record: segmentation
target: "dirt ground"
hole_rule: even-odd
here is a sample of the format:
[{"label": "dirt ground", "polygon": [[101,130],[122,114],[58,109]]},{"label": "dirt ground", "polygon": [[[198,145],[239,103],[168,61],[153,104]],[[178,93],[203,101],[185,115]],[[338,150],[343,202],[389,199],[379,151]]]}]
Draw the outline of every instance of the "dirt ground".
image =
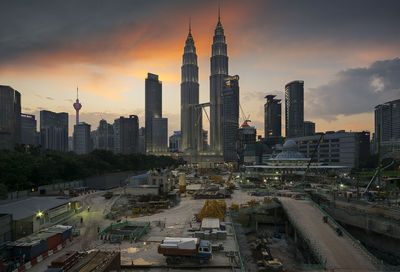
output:
[{"label": "dirt ground", "polygon": [[[76,199],[82,201],[83,205],[83,212],[76,215],[63,224],[69,224],[74,226],[81,231],[81,235],[72,242],[67,244],[66,248],[46,259],[29,270],[34,272],[44,271],[52,261],[69,250],[89,250],[93,249],[111,251],[116,250],[121,251],[121,262],[124,264],[165,264],[165,257],[157,253],[157,248],[160,241],[165,237],[187,237],[191,235],[188,231],[193,216],[200,211],[204,204],[205,200],[201,199],[196,200],[189,196],[183,197],[178,205],[170,209],[162,210],[158,213],[147,216],[137,217],[126,217],[130,221],[147,221],[151,223],[151,227],[148,233],[135,243],[124,241],[120,244],[110,244],[98,239],[97,232],[98,227],[101,229],[116,221],[105,219],[105,215],[116,201],[120,201],[118,196],[115,195],[121,193],[123,189],[119,188],[113,190],[115,196],[107,201],[102,195],[106,192],[99,192],[89,195],[82,196]],[[230,259],[226,256],[226,252],[231,251],[237,251],[234,240],[231,228],[228,221],[227,227],[228,235],[227,240],[223,242],[225,248],[223,252],[214,254],[213,263],[215,264],[230,265]],[[262,197],[257,197],[251,196],[246,192],[235,190],[231,199],[226,199],[228,208],[232,203],[239,204],[243,204],[253,199],[262,200]],[[86,210],[88,205],[90,206],[90,211]],[[80,222],[83,217],[83,223]]]}]

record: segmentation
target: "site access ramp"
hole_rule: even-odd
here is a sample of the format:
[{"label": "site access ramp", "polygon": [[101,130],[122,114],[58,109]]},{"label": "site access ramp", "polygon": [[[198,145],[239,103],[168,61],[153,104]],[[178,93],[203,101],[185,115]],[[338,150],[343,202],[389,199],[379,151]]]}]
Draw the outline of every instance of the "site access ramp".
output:
[{"label": "site access ramp", "polygon": [[340,227],[332,218],[325,224],[322,218],[327,215],[314,203],[310,200],[298,200],[287,197],[278,197],[289,218],[297,229],[304,237],[302,238],[308,240],[317,253],[327,269],[331,269],[335,271],[381,271],[380,265],[374,257],[343,229],[343,237],[337,234],[336,228]]}]

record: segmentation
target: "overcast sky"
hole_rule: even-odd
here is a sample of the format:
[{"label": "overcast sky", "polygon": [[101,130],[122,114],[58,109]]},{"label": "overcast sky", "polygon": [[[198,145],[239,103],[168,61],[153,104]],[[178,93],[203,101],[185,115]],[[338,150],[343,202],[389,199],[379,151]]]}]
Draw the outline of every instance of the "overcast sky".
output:
[{"label": "overcast sky", "polygon": [[[200,87],[200,102],[209,102],[209,82],[211,45],[213,32],[217,22],[218,1],[197,1],[179,0],[157,1],[105,1],[101,0],[83,1],[4,1],[0,0],[0,85],[9,85],[22,93],[22,112],[37,114],[42,109],[70,112],[70,135],[75,117],[72,104],[76,97],[76,85],[80,86],[81,120],[92,124],[92,129],[97,128],[99,119],[103,118],[112,123],[115,118],[132,114],[138,115],[142,126],[144,125],[144,80],[148,72],[158,74],[163,84],[163,116],[169,118],[169,131],[180,130],[180,73],[184,43],[187,35],[189,16],[192,21],[192,31],[199,59]],[[315,121],[317,131],[346,129],[356,131],[373,129],[373,110],[375,105],[391,100],[400,98],[400,15],[400,1],[339,0],[335,1],[311,0],[295,1],[291,0],[255,1],[221,1],[221,18],[228,44],[229,74],[240,76],[240,103],[259,133],[263,135],[263,107],[265,94],[275,94],[284,99],[284,85],[290,81],[300,79],[305,81],[305,120]]]}]

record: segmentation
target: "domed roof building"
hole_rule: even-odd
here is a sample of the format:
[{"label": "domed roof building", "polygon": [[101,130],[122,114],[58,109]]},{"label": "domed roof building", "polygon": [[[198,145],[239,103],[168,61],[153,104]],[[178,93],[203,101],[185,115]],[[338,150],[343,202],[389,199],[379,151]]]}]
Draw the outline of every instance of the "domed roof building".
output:
[{"label": "domed roof building", "polygon": [[296,143],[292,140],[287,140],[284,144],[282,148],[282,152],[277,155],[276,157],[271,159],[272,160],[276,161],[277,160],[292,160],[309,161],[310,159],[311,158],[306,158],[299,152],[298,151],[298,147]]},{"label": "domed roof building", "polygon": [[282,147],[282,152],[276,155],[275,157],[268,160],[265,165],[256,165],[246,166],[245,177],[246,183],[250,180],[262,182],[262,183],[273,182],[289,181],[302,180],[307,173],[307,175],[318,176],[325,175],[331,172],[344,171],[347,167],[339,166],[330,166],[315,162],[311,162],[311,158],[307,158],[298,151],[298,147],[295,141],[291,140],[287,140]]}]

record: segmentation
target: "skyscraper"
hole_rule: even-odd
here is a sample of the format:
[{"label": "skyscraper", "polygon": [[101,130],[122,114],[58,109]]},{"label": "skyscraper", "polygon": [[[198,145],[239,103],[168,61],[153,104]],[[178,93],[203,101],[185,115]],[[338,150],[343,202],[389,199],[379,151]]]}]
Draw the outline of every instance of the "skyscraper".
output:
[{"label": "skyscraper", "polygon": [[380,139],[382,142],[391,140],[400,139],[400,99],[380,104],[375,107],[375,134],[378,138],[378,131],[380,134]]},{"label": "skyscraper", "polygon": [[223,147],[222,116],[222,91],[224,80],[228,75],[228,65],[227,46],[223,28],[220,19],[220,15],[218,10],[218,21],[213,39],[212,50],[212,55],[210,59],[211,68],[210,83],[210,140],[211,150],[222,156]]},{"label": "skyscraper", "polygon": [[285,132],[287,138],[299,137],[304,136],[304,81],[297,80],[299,81],[293,81],[285,85],[285,126],[286,130]]},{"label": "skyscraper", "polygon": [[181,131],[174,131],[174,134],[169,137],[169,151],[172,152],[178,152],[180,150],[181,146]]},{"label": "skyscraper", "polygon": [[84,122],[80,122],[80,123],[74,125],[73,140],[73,149],[76,154],[88,154],[91,150],[91,141],[90,134],[91,126],[88,124]]},{"label": "skyscraper", "polygon": [[315,123],[310,121],[304,121],[304,136],[311,136],[315,134]]},{"label": "skyscraper", "polygon": [[93,148],[96,149],[114,151],[114,132],[113,125],[108,123],[107,122],[107,121],[103,119],[99,121],[99,125],[96,131],[92,132],[93,136],[93,144],[94,144]]},{"label": "skyscraper", "polygon": [[382,150],[382,154],[393,152],[400,153],[400,99],[390,101],[375,107],[375,142],[374,151],[378,151],[378,139]]},{"label": "skyscraper", "polygon": [[40,129],[41,145],[44,150],[48,149],[63,152],[68,152],[68,113],[63,112],[61,113],[57,113],[45,110],[41,110],[40,113]]},{"label": "skyscraper", "polygon": [[38,145],[39,143],[39,137],[37,131],[37,120],[35,119],[35,115],[25,114],[26,113],[21,113],[21,143],[25,145]]},{"label": "skyscraper", "polygon": [[238,130],[239,126],[239,76],[235,76],[230,76],[225,78],[225,80],[222,92],[222,117],[223,153],[224,161],[237,161],[237,152],[236,147]]},{"label": "skyscraper", "polygon": [[145,154],[145,129],[144,127],[140,127],[139,132],[139,153]]},{"label": "skyscraper", "polygon": [[199,104],[199,92],[198,73],[197,56],[193,38],[191,32],[191,26],[189,22],[189,30],[184,49],[183,60],[181,70],[181,135],[182,139],[181,146],[181,151],[197,151],[201,140],[202,122],[201,107],[199,111],[195,106]]},{"label": "skyscraper", "polygon": [[148,73],[148,76],[145,81],[145,145],[146,153],[150,153],[153,152],[152,129],[152,118],[162,118],[162,82],[158,80],[158,75]]},{"label": "skyscraper", "polygon": [[130,115],[129,118],[121,117],[115,120],[114,125],[114,143],[115,153],[120,153],[124,154],[137,153],[139,152],[139,121],[137,115]]},{"label": "skyscraper", "polygon": [[19,92],[8,86],[0,85],[0,149],[14,149],[15,144],[20,143],[21,137],[21,96]]},{"label": "skyscraper", "polygon": [[152,153],[164,153],[168,151],[168,119],[166,118],[152,118]]},{"label": "skyscraper", "polygon": [[264,97],[268,100],[267,101],[264,105],[264,135],[265,139],[268,139],[274,137],[280,137],[281,135],[281,107],[282,109],[281,100],[279,99],[275,99],[273,98],[277,96],[275,95],[268,95]]}]

